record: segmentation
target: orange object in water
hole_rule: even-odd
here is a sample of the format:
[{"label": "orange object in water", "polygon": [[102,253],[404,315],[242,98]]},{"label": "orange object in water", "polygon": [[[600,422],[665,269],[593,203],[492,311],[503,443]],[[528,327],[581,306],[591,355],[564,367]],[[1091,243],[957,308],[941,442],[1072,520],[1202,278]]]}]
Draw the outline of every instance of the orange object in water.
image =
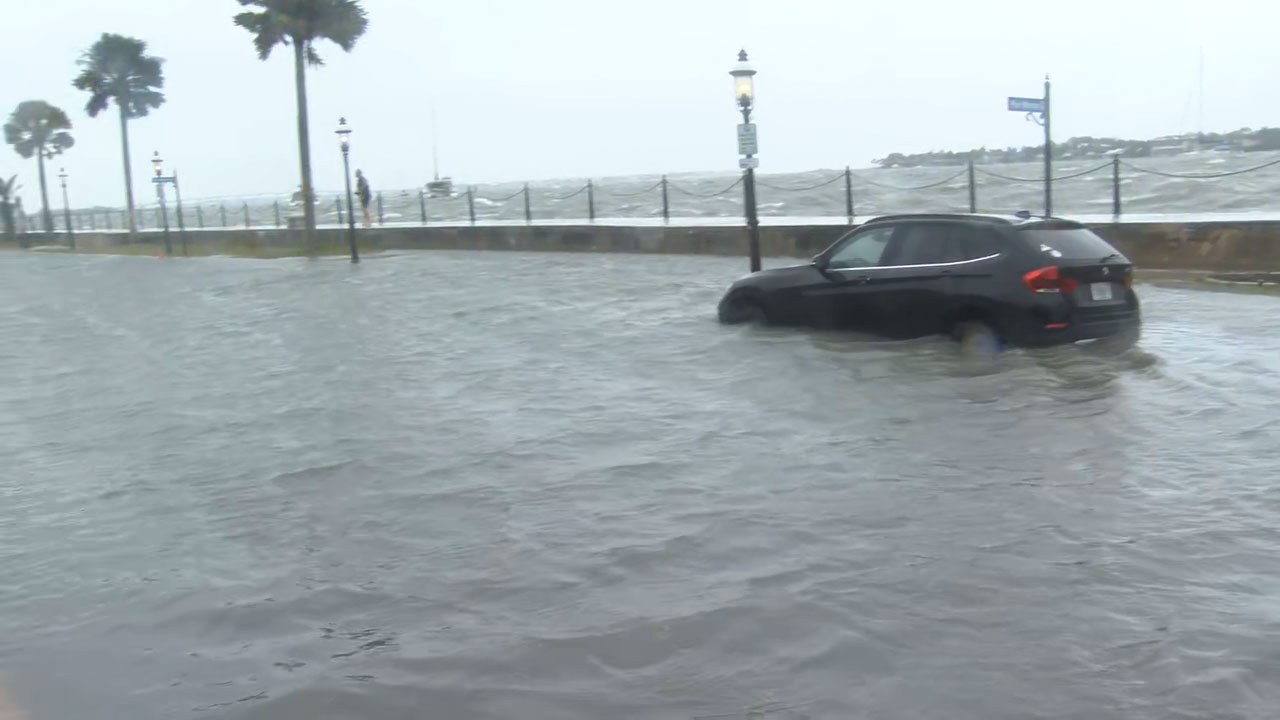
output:
[{"label": "orange object in water", "polygon": [[160,251],[159,256],[158,254],[158,259],[165,259],[166,257],[166,253],[165,255],[164,251]]}]

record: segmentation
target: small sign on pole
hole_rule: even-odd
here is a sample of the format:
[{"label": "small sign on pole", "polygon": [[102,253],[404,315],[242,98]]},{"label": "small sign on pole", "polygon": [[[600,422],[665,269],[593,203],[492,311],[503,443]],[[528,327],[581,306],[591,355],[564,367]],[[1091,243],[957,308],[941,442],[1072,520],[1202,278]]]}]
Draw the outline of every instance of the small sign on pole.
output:
[{"label": "small sign on pole", "polygon": [[756,126],[754,123],[741,123],[737,126],[738,138],[738,151],[740,155],[754,155],[758,154],[758,150]]},{"label": "small sign on pole", "polygon": [[755,169],[759,167],[759,159],[756,157],[743,157],[739,159],[739,167],[742,169]]},{"label": "small sign on pole", "polygon": [[1042,98],[1008,97],[1008,110],[1018,112],[1044,113],[1044,99]]}]

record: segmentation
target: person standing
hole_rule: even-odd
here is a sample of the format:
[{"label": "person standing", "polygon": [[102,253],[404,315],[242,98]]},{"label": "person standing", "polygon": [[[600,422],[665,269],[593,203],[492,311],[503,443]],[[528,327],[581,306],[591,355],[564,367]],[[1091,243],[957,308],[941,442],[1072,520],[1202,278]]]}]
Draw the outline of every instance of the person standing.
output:
[{"label": "person standing", "polygon": [[355,173],[357,180],[357,188],[356,193],[363,209],[364,227],[370,227],[371,221],[369,207],[371,199],[371,191],[367,179],[363,174],[361,170],[357,169]]}]

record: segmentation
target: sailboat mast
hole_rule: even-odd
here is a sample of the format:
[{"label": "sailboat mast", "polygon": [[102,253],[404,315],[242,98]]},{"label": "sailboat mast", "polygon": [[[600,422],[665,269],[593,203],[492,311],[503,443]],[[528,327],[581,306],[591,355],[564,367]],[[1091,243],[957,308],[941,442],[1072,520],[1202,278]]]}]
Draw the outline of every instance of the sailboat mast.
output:
[{"label": "sailboat mast", "polygon": [[436,134],[436,113],[434,103],[432,103],[431,110],[431,127],[432,149],[433,171],[433,179],[438,182],[440,178],[438,167],[438,154]]},{"label": "sailboat mast", "polygon": [[1199,48],[1199,88],[1198,93],[1199,97],[1198,116],[1198,139],[1203,143],[1204,133],[1204,50],[1202,44]]}]

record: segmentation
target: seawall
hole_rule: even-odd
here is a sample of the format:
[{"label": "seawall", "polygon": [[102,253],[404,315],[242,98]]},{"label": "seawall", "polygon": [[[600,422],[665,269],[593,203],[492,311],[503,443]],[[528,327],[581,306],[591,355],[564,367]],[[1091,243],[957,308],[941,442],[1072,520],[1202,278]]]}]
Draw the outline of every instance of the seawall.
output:
[{"label": "seawall", "polygon": [[[363,251],[405,249],[428,250],[482,250],[747,255],[745,231],[739,226],[628,225],[602,222],[594,224],[453,226],[449,225],[382,227],[356,230],[359,244]],[[1121,222],[1089,225],[1141,267],[1163,269],[1246,271],[1280,271],[1280,222],[1247,220],[1167,223]],[[271,256],[305,252],[302,235],[294,229],[225,229],[187,231],[186,241],[189,254]],[[761,227],[762,254],[766,257],[809,257],[818,253],[848,229],[843,225],[772,225]],[[121,233],[78,232],[75,239],[80,252],[149,252],[164,242],[161,232],[142,232],[131,240]],[[346,246],[346,230],[327,228],[318,231],[319,252],[338,253]],[[26,235],[31,245],[65,243],[64,235]],[[175,254],[182,254],[182,244],[176,231],[172,237]]]}]

